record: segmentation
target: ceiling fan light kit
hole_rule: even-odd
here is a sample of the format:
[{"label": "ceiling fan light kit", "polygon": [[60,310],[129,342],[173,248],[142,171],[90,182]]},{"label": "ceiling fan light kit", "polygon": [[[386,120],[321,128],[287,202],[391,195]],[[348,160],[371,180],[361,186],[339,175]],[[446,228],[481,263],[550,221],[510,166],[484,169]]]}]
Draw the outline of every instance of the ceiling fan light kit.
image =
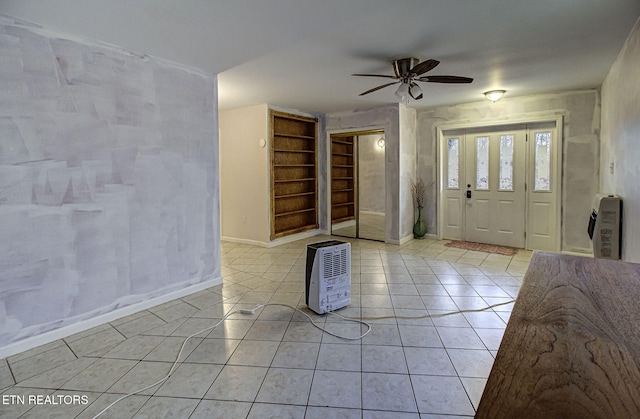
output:
[{"label": "ceiling fan light kit", "polygon": [[407,95],[411,96],[415,101],[423,98],[423,93],[422,88],[415,82],[454,83],[471,83],[474,79],[466,77],[445,75],[427,76],[421,76],[425,73],[435,68],[440,62],[436,60],[430,59],[420,62],[415,58],[402,58],[392,62],[395,75],[367,74],[353,74],[353,76],[390,78],[397,80],[370,89],[360,94],[360,97],[389,86],[400,83],[400,85],[394,94],[402,100],[406,99]]},{"label": "ceiling fan light kit", "polygon": [[494,90],[490,91],[484,92],[484,96],[489,100],[493,102],[495,102],[503,97],[506,92],[505,90]]}]

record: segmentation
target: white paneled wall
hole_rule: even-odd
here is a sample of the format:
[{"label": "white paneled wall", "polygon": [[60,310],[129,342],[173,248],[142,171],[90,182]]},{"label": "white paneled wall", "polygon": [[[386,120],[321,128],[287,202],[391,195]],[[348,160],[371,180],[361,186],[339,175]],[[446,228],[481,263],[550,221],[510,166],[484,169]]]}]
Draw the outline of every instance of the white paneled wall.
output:
[{"label": "white paneled wall", "polygon": [[123,50],[62,35],[0,16],[0,199],[0,349],[15,342],[171,293],[195,284],[220,281],[220,261],[217,138],[217,97],[215,76]]}]

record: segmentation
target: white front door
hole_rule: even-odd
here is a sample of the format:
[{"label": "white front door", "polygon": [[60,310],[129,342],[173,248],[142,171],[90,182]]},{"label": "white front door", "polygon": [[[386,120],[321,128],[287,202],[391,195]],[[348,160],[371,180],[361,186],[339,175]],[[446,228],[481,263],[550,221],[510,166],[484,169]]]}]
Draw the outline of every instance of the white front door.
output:
[{"label": "white front door", "polygon": [[526,208],[525,179],[525,168],[526,138],[523,126],[506,131],[494,132],[478,132],[468,131],[465,137],[465,220],[464,239],[468,241],[502,245],[523,248],[525,244],[525,212]]},{"label": "white front door", "polygon": [[559,174],[560,144],[556,139],[556,122],[542,123],[517,124],[505,126],[450,130],[443,132],[441,146],[441,233],[443,238],[502,245],[522,248],[557,251],[559,247],[559,220],[558,207],[560,187]]}]

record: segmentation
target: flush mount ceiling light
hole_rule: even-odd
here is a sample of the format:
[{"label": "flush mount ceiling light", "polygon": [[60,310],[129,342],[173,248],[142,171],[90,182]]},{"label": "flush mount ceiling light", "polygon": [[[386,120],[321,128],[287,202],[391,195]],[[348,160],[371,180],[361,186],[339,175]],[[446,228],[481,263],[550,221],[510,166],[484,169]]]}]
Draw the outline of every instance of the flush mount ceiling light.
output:
[{"label": "flush mount ceiling light", "polygon": [[489,100],[493,102],[495,102],[503,97],[503,95],[507,92],[504,90],[494,90],[490,91],[484,92],[484,96]]}]

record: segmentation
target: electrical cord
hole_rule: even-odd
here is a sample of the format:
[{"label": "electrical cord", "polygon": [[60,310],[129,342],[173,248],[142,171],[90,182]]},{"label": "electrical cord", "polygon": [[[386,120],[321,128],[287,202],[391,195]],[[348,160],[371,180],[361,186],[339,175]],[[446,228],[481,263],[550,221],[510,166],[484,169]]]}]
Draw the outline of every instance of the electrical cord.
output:
[{"label": "electrical cord", "polygon": [[334,315],[348,321],[359,323],[367,326],[367,331],[361,335],[356,337],[343,336],[329,331],[316,324],[308,314],[296,307],[284,304],[272,303],[258,305],[250,310],[243,309],[230,312],[226,314],[214,325],[199,331],[189,336],[184,340],[173,364],[166,376],[150,385],[120,397],[106,407],[92,418],[96,419],[116,404],[129,397],[147,390],[168,380],[175,370],[186,345],[190,339],[203,333],[214,329],[231,316],[235,314],[254,315],[256,310],[268,306],[281,306],[291,308],[306,316],[313,326],[332,336],[349,340],[358,340],[364,338],[371,330],[371,325],[361,320],[344,317],[332,312],[328,312],[328,314]]},{"label": "electrical cord", "polygon": [[173,364],[166,376],[150,385],[122,396],[114,401],[92,418],[96,419],[116,404],[126,398],[147,390],[166,381],[172,374],[175,370],[186,345],[189,340],[205,332],[213,330],[229,317],[235,314],[254,315],[257,310],[269,306],[280,306],[290,308],[304,315],[310,322],[315,327],[332,336],[348,340],[358,340],[364,338],[371,330],[371,325],[364,320],[379,320],[392,318],[401,319],[413,319],[436,318],[469,312],[480,312],[500,306],[513,303],[515,300],[508,301],[495,304],[479,309],[467,309],[443,313],[430,314],[419,316],[394,316],[362,317],[357,318],[347,316],[343,316],[332,311],[328,311],[327,314],[336,316],[344,320],[359,323],[367,326],[366,332],[356,337],[343,336],[329,331],[315,323],[313,319],[308,314],[296,307],[290,305],[274,303],[259,304],[251,310],[243,309],[232,311],[226,314],[214,325],[199,331],[189,336],[184,340]]},{"label": "electrical cord", "polygon": [[369,317],[363,316],[357,318],[353,317],[343,316],[338,316],[346,320],[350,320],[354,321],[357,319],[370,321],[375,320],[392,319],[390,318],[399,319],[404,319],[408,320],[415,319],[434,318],[438,318],[452,315],[465,313],[470,312],[480,312],[500,306],[510,304],[515,302],[515,300],[509,300],[509,301],[498,303],[491,305],[478,309],[465,309],[454,311],[442,313],[429,314],[418,316],[400,316],[396,315],[380,316]]}]

